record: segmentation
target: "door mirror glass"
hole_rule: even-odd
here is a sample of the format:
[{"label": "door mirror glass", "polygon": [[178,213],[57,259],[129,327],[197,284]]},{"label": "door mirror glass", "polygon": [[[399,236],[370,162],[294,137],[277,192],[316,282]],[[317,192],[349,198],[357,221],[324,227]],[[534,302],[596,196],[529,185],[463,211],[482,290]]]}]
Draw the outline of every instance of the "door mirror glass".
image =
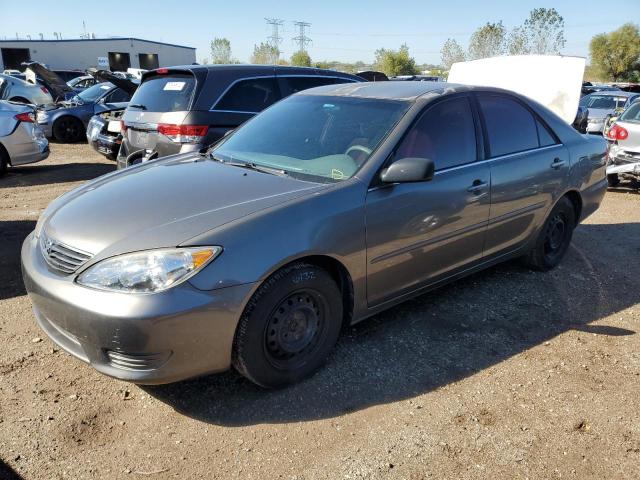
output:
[{"label": "door mirror glass", "polygon": [[413,157],[399,159],[390,165],[390,166],[382,171],[380,177],[383,182],[388,183],[403,183],[428,181],[433,178],[435,168],[434,163],[431,159]]}]

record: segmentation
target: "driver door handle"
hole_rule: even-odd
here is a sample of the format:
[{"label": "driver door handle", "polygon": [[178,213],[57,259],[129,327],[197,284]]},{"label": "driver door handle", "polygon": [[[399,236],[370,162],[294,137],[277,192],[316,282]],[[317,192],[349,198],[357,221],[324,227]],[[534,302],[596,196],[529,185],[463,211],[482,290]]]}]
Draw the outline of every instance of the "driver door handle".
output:
[{"label": "driver door handle", "polygon": [[564,166],[566,162],[561,160],[559,159],[561,158],[555,158],[550,166],[550,168],[554,169],[558,169],[563,166]]},{"label": "driver door handle", "polygon": [[475,180],[471,186],[467,188],[467,191],[471,193],[476,193],[476,194],[488,187],[488,183],[480,180]]}]

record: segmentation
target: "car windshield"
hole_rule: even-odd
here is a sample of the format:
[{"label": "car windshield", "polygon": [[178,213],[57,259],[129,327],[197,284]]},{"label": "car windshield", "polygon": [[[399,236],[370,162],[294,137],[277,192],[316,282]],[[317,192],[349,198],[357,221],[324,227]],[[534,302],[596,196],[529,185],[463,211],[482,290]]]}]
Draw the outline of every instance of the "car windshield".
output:
[{"label": "car windshield", "polygon": [[227,139],[213,149],[210,154],[220,161],[243,162],[283,170],[289,175],[320,182],[333,182],[350,178],[366,160],[409,108],[410,103],[403,101],[303,94],[290,97],[276,104],[255,117]]},{"label": "car windshield", "polygon": [[620,116],[620,120],[623,121],[635,123],[640,123],[640,100],[633,102],[633,104]]},{"label": "car windshield", "polygon": [[97,100],[108,91],[112,89],[113,85],[110,83],[107,82],[103,83],[97,84],[81,92],[74,97],[74,101],[78,99],[83,103],[87,103],[94,102]]},{"label": "car windshield", "polygon": [[614,110],[621,107],[626,103],[627,99],[626,97],[617,97],[613,95],[605,95],[591,94],[584,97],[580,100],[580,106],[581,106],[593,109],[601,109]]}]

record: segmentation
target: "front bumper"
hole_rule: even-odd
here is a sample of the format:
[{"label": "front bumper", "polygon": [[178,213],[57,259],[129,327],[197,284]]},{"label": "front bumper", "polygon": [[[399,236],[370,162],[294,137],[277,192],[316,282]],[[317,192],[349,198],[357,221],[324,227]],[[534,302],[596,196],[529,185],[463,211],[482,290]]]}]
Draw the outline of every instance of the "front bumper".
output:
[{"label": "front bumper", "polygon": [[640,178],[640,152],[629,152],[616,145],[611,145],[609,153],[609,161],[606,172],[609,175],[617,174],[628,175]]},{"label": "front bumper", "polygon": [[33,232],[24,241],[22,249],[22,264],[23,278],[32,303],[37,323],[52,340],[72,355],[90,364],[101,373],[120,379],[142,384],[161,384],[225,370],[230,367],[232,343],[238,321],[255,284],[247,284],[210,291],[201,291],[186,282],[166,291],[155,294],[128,294],[100,291],[80,286],[74,282],[74,275],[67,276],[51,271],[41,254]]}]

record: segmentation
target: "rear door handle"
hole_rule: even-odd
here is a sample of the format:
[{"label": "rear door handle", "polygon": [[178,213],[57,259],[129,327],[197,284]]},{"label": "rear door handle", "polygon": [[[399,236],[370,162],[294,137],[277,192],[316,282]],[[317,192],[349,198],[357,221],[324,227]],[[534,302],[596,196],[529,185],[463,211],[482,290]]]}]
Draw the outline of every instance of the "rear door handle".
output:
[{"label": "rear door handle", "polygon": [[550,167],[554,169],[558,169],[563,166],[564,166],[566,162],[559,159],[560,158],[555,158],[550,166]]},{"label": "rear door handle", "polygon": [[471,186],[467,188],[467,191],[471,193],[478,193],[488,187],[488,183],[487,182],[483,182],[480,180],[475,180]]}]

